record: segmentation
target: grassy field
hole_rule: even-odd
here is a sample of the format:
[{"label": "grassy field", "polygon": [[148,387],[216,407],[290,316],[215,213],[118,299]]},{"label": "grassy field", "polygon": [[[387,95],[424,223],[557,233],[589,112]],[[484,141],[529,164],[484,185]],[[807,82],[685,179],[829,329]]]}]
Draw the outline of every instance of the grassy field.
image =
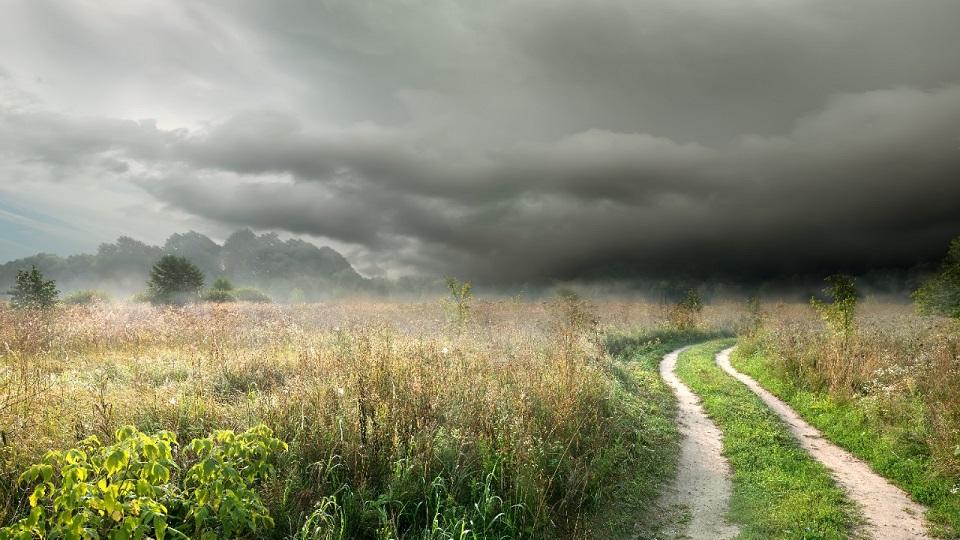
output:
[{"label": "grassy field", "polygon": [[827,470],[807,454],[797,443],[778,417],[750,390],[724,372],[715,364],[714,357],[717,352],[732,345],[735,340],[725,339],[693,347],[680,355],[677,366],[677,374],[702,400],[704,408],[723,433],[723,450],[734,471],[730,518],[741,526],[741,538],[758,539],[783,538],[808,539],[839,539],[847,537],[855,521],[852,507],[840,489],[835,486]]},{"label": "grassy field", "polygon": [[[0,309],[0,526],[28,523],[37,506],[50,517],[66,515],[51,489],[65,494],[67,473],[81,476],[93,522],[114,519],[150,527],[143,512],[148,490],[121,482],[123,475],[149,480],[170,524],[199,539],[205,533],[242,538],[622,538],[656,531],[658,495],[675,473],[678,445],[674,397],[656,372],[662,355],[681,346],[710,341],[681,355],[677,373],[698,394],[724,434],[724,447],[735,473],[731,517],[741,525],[744,538],[844,538],[856,518],[825,470],[799,448],[776,417],[751,392],[715,367],[712,356],[740,329],[734,364],[789,402],[808,420],[928,506],[938,534],[954,538],[960,518],[958,327],[949,320],[919,317],[903,307],[866,303],[859,311],[856,331],[841,340],[826,329],[809,305],[767,306],[760,322],[740,304],[707,305],[696,327],[679,332],[671,306],[641,302],[584,300],[563,296],[539,302],[475,301],[463,321],[443,303],[350,302],[302,305],[207,304],[175,309],[114,303],[31,312]],[[114,509],[104,492],[129,487],[126,505]],[[213,482],[231,471],[244,481],[226,486]],[[48,463],[57,471],[48,485],[39,464]],[[159,461],[146,455],[175,438]],[[241,494],[236,507],[222,503],[226,492]],[[202,477],[205,465],[222,472]]]},{"label": "grassy field", "polygon": [[955,539],[960,531],[960,369],[960,332],[956,321],[933,317],[918,317],[909,306],[866,304],[859,312],[856,332],[847,338],[832,335],[809,311],[793,306],[778,306],[767,310],[763,330],[741,338],[732,362],[794,408],[827,437],[870,464],[872,468],[911,494],[914,499],[932,508],[927,516],[934,526],[933,533]]},{"label": "grassy field", "polygon": [[[452,322],[441,304],[350,303],[323,305],[204,305],[170,310],[139,305],[103,305],[30,313],[0,308],[0,430],[3,442],[0,469],[0,521],[7,525],[30,513],[30,488],[17,478],[48,451],[84,447],[92,462],[96,450],[82,442],[92,435],[109,444],[122,426],[131,425],[148,435],[168,430],[175,439],[169,466],[175,483],[200,456],[186,444],[219,429],[242,431],[263,424],[288,448],[268,456],[271,465],[251,484],[273,522],[243,535],[280,538],[583,538],[610,535],[633,525],[672,469],[676,433],[672,420],[672,399],[654,373],[655,360],[671,346],[700,338],[700,334],[654,336],[669,316],[663,306],[625,302],[588,303],[570,298],[539,302],[477,302],[465,323]],[[730,331],[734,308],[707,308],[702,326]]]}]

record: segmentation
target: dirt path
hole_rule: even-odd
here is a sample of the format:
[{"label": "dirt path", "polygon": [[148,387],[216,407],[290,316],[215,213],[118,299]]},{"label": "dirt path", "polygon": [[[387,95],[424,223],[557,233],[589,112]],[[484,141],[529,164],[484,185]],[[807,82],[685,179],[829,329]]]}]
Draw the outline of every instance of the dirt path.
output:
[{"label": "dirt path", "polygon": [[721,454],[722,444],[720,431],[709,419],[704,412],[697,397],[678,379],[674,372],[678,356],[683,349],[666,354],[660,365],[660,374],[668,385],[672,387],[678,399],[678,419],[682,440],[677,476],[673,484],[661,497],[659,503],[662,508],[678,510],[683,514],[680,520],[683,531],[675,531],[685,538],[711,540],[730,539],[738,534],[738,528],[725,520],[732,488],[729,465]]},{"label": "dirt path", "polygon": [[871,470],[869,466],[848,452],[829,442],[814,428],[808,424],[786,404],[764,389],[753,379],[735,370],[728,360],[733,347],[719,353],[716,358],[718,366],[743,383],[759,396],[788,426],[803,448],[830,470],[838,484],[846,491],[849,498],[859,505],[867,521],[863,530],[870,538],[888,540],[928,539],[923,523],[925,508],[911,500],[907,494]]}]

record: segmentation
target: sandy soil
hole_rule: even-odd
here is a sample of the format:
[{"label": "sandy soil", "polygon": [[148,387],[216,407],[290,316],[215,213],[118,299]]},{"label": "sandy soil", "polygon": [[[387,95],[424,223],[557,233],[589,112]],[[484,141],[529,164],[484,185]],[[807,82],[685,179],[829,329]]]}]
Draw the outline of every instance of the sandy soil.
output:
[{"label": "sandy soil", "polygon": [[735,370],[729,363],[731,348],[723,351],[716,356],[717,363],[722,369],[742,382],[760,397],[788,426],[802,446],[816,459],[830,469],[837,483],[846,491],[849,498],[859,505],[866,520],[862,532],[871,538],[886,540],[925,539],[930,537],[926,535],[923,519],[926,508],[910,500],[907,494],[871,470],[869,466],[848,452],[829,442],[814,428],[801,419],[789,406],[764,389],[753,379]]},{"label": "sandy soil", "polygon": [[663,509],[681,514],[671,528],[679,529],[672,532],[684,538],[711,540],[728,539],[738,535],[739,529],[725,520],[732,488],[730,466],[721,454],[722,444],[720,431],[705,414],[696,396],[677,377],[674,372],[680,349],[665,356],[660,365],[661,376],[674,391],[678,399],[678,418],[682,441],[677,477],[672,485],[661,496],[659,504]]}]

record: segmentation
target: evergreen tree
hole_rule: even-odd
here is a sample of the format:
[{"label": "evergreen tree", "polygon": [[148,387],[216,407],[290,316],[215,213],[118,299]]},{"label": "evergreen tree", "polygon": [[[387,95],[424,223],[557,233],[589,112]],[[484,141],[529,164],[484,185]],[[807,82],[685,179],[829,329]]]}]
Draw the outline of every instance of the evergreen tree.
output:
[{"label": "evergreen tree", "polygon": [[34,265],[30,271],[17,271],[16,284],[8,293],[11,297],[11,305],[18,309],[46,309],[54,306],[58,300],[59,293],[53,280],[45,280],[43,274]]},{"label": "evergreen tree", "polygon": [[194,301],[198,299],[204,284],[204,278],[202,272],[186,258],[172,255],[165,255],[153,267],[150,272],[150,277],[147,284],[150,297],[153,303],[166,304],[180,304]]}]

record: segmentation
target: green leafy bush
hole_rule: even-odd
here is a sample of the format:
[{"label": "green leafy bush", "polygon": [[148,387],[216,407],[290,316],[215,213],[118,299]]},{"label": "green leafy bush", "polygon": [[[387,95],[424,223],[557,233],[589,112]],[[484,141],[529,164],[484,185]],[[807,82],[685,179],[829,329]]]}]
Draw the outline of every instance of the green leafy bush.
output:
[{"label": "green leafy bush", "polygon": [[830,303],[817,298],[811,298],[811,304],[831,330],[838,336],[845,338],[855,333],[855,325],[854,316],[859,294],[856,288],[854,277],[842,274],[835,274],[824,279],[828,285],[824,290],[825,294],[830,297]]},{"label": "green leafy bush", "polygon": [[[273,522],[253,487],[274,472],[273,458],[287,448],[266,426],[258,426],[240,434],[225,430],[215,432],[206,438],[194,439],[185,449],[179,449],[174,434],[165,431],[151,437],[128,425],[117,431],[115,444],[105,447],[95,436],[84,440],[78,447],[62,452],[49,452],[40,463],[33,465],[21,475],[20,482],[30,490],[30,514],[18,522],[0,530],[0,540],[44,538],[84,539],[179,538],[244,538],[261,529],[273,527]],[[178,452],[185,462],[181,466],[174,461]]]}]

